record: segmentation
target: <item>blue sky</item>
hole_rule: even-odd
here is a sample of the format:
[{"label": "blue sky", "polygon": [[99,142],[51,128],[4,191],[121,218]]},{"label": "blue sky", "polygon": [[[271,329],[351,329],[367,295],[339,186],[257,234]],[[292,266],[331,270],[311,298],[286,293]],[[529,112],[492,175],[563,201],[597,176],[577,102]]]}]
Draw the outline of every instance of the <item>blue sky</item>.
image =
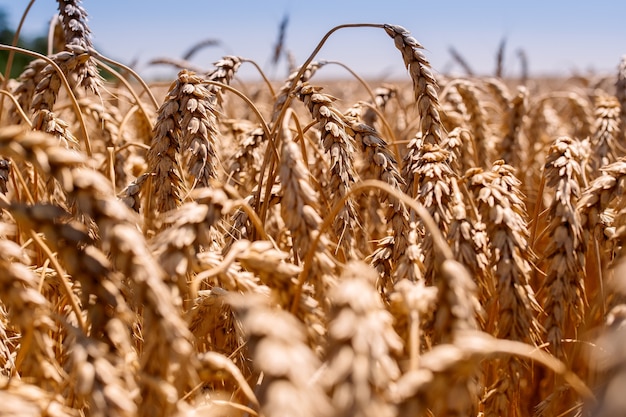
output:
[{"label": "blue sky", "polygon": [[[204,49],[193,58],[193,64],[206,68],[223,55],[232,54],[251,59],[280,79],[285,77],[284,66],[272,73],[269,62],[281,19],[289,13],[286,45],[300,64],[305,60],[328,30],[342,23],[389,23],[405,26],[424,47],[435,71],[463,73],[449,53],[450,46],[459,51],[477,73],[494,74],[496,48],[506,37],[505,74],[519,75],[520,64],[516,54],[519,49],[525,50],[532,74],[614,73],[622,55],[626,54],[626,2],[602,0],[592,2],[552,0],[500,1],[441,0],[419,1],[287,0],[265,1],[151,0],[84,0],[82,4],[88,12],[95,46],[103,54],[126,63],[135,62],[139,72],[146,77],[171,74],[169,67],[146,65],[151,59],[162,57],[179,58],[196,43],[206,39],[220,39],[221,46]],[[360,28],[340,30],[332,36],[316,58],[341,61],[363,76],[401,76],[405,73],[400,55],[382,29]],[[53,0],[36,0],[26,20],[24,32],[29,35],[45,33],[51,16],[56,12],[57,2]],[[28,0],[0,0],[0,7],[8,13],[11,26],[15,29]],[[347,74],[338,66],[322,70],[327,76]],[[242,67],[242,75],[255,76],[254,69]]]}]

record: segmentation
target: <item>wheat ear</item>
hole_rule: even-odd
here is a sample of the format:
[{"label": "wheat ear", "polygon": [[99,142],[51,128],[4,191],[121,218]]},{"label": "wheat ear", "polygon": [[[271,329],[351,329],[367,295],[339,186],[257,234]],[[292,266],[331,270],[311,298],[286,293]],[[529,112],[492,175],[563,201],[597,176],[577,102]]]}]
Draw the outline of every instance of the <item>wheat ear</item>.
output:
[{"label": "wheat ear", "polygon": [[585,284],[585,257],[586,245],[584,239],[580,215],[576,208],[581,192],[582,172],[581,161],[583,156],[578,143],[566,136],[557,139],[551,148],[546,163],[545,173],[547,186],[555,188],[555,197],[549,208],[547,235],[551,236],[550,242],[543,252],[548,265],[543,291],[545,299],[543,306],[546,315],[544,326],[547,332],[547,340],[557,357],[564,357],[563,339],[576,337],[576,329],[583,319],[586,299]]},{"label": "wheat ear", "polygon": [[[314,250],[315,255],[310,266],[309,276],[301,276],[316,289],[316,299],[321,302],[326,295],[327,290],[334,282],[335,261],[331,256],[328,249],[329,243],[327,236],[323,233],[317,241],[316,236],[321,233],[320,227],[322,222],[317,210],[318,204],[316,195],[309,183],[308,170],[303,162],[300,150],[295,143],[285,138],[281,153],[280,174],[280,181],[282,193],[281,206],[281,214],[285,225],[291,233],[294,244],[294,251],[299,259],[306,259],[307,254]],[[316,247],[312,246],[317,242]]]},{"label": "wheat ear", "polygon": [[189,171],[194,178],[196,186],[203,187],[209,186],[210,180],[217,177],[217,165],[216,142],[218,141],[217,112],[212,102],[214,98],[210,90],[202,85],[202,79],[194,74],[183,70],[178,74],[178,79],[182,86],[179,106],[182,117],[180,121],[181,133],[180,143],[183,150],[187,150],[191,153],[188,164]]},{"label": "wheat ear", "polygon": [[318,121],[321,133],[321,142],[324,149],[330,156],[330,179],[329,188],[335,191],[332,195],[331,204],[345,198],[344,207],[336,218],[334,227],[340,246],[344,251],[347,259],[353,258],[354,252],[354,238],[355,230],[358,226],[358,218],[354,200],[349,193],[352,186],[358,179],[357,175],[354,169],[355,140],[348,128],[347,122],[344,115],[333,105],[335,98],[321,92],[320,88],[308,85],[303,85],[294,93],[304,103],[314,119]]},{"label": "wheat ear", "polygon": [[148,169],[147,173],[148,177],[144,187],[149,184],[149,196],[154,199],[154,203],[158,212],[166,212],[175,208],[181,204],[182,183],[180,167],[176,157],[180,149],[180,143],[181,129],[179,115],[182,96],[182,83],[178,78],[170,87],[165,100],[158,110],[158,117],[153,132],[150,148],[147,154]]},{"label": "wheat ear", "polygon": [[[451,208],[457,200],[462,198],[453,172],[448,163],[449,153],[436,145],[424,144],[421,148],[417,159],[412,160],[410,164],[406,165],[406,169],[415,179],[416,194],[409,194],[425,207],[443,234],[447,235],[452,217]],[[438,266],[442,261],[440,252],[434,250],[432,236],[427,232],[421,245],[424,256],[425,273],[424,278],[427,285],[434,285]]]},{"label": "wheat ear", "polygon": [[[496,287],[497,295],[495,310],[493,304],[486,306],[486,310],[499,313],[490,313],[487,329],[493,329],[498,338],[528,342],[537,345],[541,340],[541,327],[536,316],[541,310],[530,283],[533,255],[529,247],[526,220],[527,216],[519,188],[520,183],[513,174],[513,168],[497,160],[491,171],[483,172],[479,169],[470,170],[468,174],[469,188],[477,200],[478,210],[487,227],[487,233],[490,240],[492,257],[490,261],[497,281]],[[522,411],[525,399],[519,385],[530,379],[529,373],[515,359],[508,359],[488,375],[488,389],[483,399],[486,414],[500,414],[519,415]]]},{"label": "wheat ear", "polygon": [[8,352],[7,362],[4,366],[7,372],[4,376],[19,375],[23,379],[32,378],[39,387],[50,392],[58,388],[62,382],[61,369],[55,358],[54,350],[56,344],[50,334],[57,325],[49,318],[52,314],[52,307],[43,295],[37,291],[38,278],[35,274],[27,265],[29,260],[22,249],[14,242],[8,240],[6,234],[12,232],[10,227],[2,221],[0,227],[3,237],[0,241],[0,269],[1,273],[0,290],[3,300],[3,310],[7,308],[6,316],[11,322],[16,324],[20,341],[19,346],[15,351],[15,357],[11,357],[11,351]]},{"label": "wheat ear", "polygon": [[395,416],[395,408],[386,401],[383,395],[385,388],[400,376],[400,369],[393,356],[402,350],[402,342],[392,327],[393,318],[389,312],[384,309],[383,303],[375,287],[376,271],[360,261],[347,264],[339,283],[330,293],[331,305],[329,328],[328,332],[329,342],[327,365],[322,376],[322,382],[330,396],[337,415],[348,416]]},{"label": "wheat ear", "polygon": [[260,172],[261,159],[260,152],[261,145],[265,143],[263,129],[259,128],[255,128],[248,133],[239,145],[236,151],[230,159],[230,164],[227,171],[229,184],[236,187],[244,195],[249,194],[254,186],[259,182],[257,177]]},{"label": "wheat ear", "polygon": [[528,245],[527,215],[519,188],[519,181],[515,178],[512,167],[497,161],[491,171],[470,170],[468,181],[469,188],[477,199],[477,206],[482,219],[487,224],[487,232],[492,248],[491,264],[494,268],[497,281],[498,305],[501,313],[497,321],[498,337],[536,343],[540,341],[540,328],[535,315],[541,310],[530,285],[530,274],[534,257]]},{"label": "wheat ear", "polygon": [[606,95],[598,94],[594,100],[594,114],[595,118],[594,131],[591,141],[593,152],[590,166],[592,178],[598,175],[598,169],[615,161],[619,155],[623,154],[623,147],[619,146],[618,139],[620,132],[619,120],[621,109],[620,103],[615,97]]},{"label": "wheat ear", "polygon": [[455,83],[456,88],[462,98],[466,108],[469,126],[469,131],[471,132],[476,148],[476,159],[479,167],[487,168],[491,161],[492,148],[493,144],[490,142],[491,138],[491,131],[487,122],[487,115],[480,99],[478,88],[471,82],[462,80]]},{"label": "wheat ear", "polygon": [[402,55],[405,66],[408,70],[413,83],[414,96],[420,116],[420,129],[425,143],[440,143],[445,134],[440,115],[441,108],[437,92],[437,84],[432,72],[430,63],[423,53],[423,46],[404,28],[400,26],[385,24],[383,26],[387,34],[394,39],[395,46],[399,49]]},{"label": "wheat ear", "polygon": [[[224,84],[229,85],[242,63],[242,58],[235,56],[226,56],[214,63],[215,69],[206,75],[206,79],[212,81]],[[211,103],[217,107],[221,107],[223,100],[223,93],[221,88],[215,85],[208,86],[208,89],[215,97],[213,98]]]},{"label": "wheat ear", "polygon": [[503,160],[508,164],[514,166],[520,166],[527,161],[528,156],[526,151],[529,147],[526,139],[522,132],[523,123],[527,113],[528,91],[525,87],[519,86],[516,94],[512,97],[506,110],[502,128],[503,134],[502,138],[496,145],[496,149],[499,159]]},{"label": "wheat ear", "polygon": [[328,398],[319,385],[312,382],[320,365],[319,360],[305,343],[306,339],[304,328],[295,318],[285,311],[271,308],[264,299],[250,295],[242,297],[231,296],[229,301],[242,325],[246,336],[248,352],[256,371],[264,374],[256,392],[262,413],[267,416],[284,415],[296,415],[314,417],[330,417],[333,411]]},{"label": "wheat ear", "polygon": [[[29,111],[35,92],[37,86],[43,77],[43,69],[48,65],[46,61],[42,59],[35,59],[29,63],[17,79],[19,83],[13,90],[13,92],[17,99],[19,106],[26,111]],[[15,124],[19,124],[23,122],[19,117],[18,113],[12,108],[9,114],[9,120]]]},{"label": "wheat ear", "polygon": [[[77,46],[87,51],[93,48],[90,29],[87,23],[87,15],[86,11],[81,5],[81,0],[57,0],[63,29],[65,36],[65,44],[70,47]],[[100,76],[94,58],[90,57],[79,64],[74,70],[77,75],[78,81],[80,85],[98,95],[103,87],[103,80]]]}]

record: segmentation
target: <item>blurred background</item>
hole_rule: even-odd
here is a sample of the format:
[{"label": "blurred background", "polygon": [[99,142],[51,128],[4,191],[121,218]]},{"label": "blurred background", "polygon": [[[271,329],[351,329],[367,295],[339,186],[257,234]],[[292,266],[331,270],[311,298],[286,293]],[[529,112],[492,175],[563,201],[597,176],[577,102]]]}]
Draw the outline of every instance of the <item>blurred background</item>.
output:
[{"label": "blurred background", "polygon": [[[289,62],[300,64],[305,60],[328,30],[342,23],[389,23],[405,26],[423,46],[436,72],[454,75],[492,75],[496,70],[496,55],[502,53],[502,76],[517,77],[525,64],[531,76],[564,76],[613,74],[626,48],[625,2],[603,0],[592,2],[554,0],[488,1],[445,0],[441,1],[387,1],[319,0],[312,2],[297,0],[260,1],[255,0],[223,1],[177,0],[84,0],[82,4],[89,14],[94,45],[104,55],[131,65],[145,78],[171,78],[177,71],[171,66],[151,63],[161,58],[186,59],[198,67],[209,69],[212,63],[224,55],[231,54],[254,60],[272,77],[283,79],[287,76]],[[384,31],[370,28],[343,29],[331,37],[316,59],[341,61],[364,77],[382,79],[398,78],[405,75],[400,55]],[[58,7],[55,0],[36,0],[31,8],[22,28],[22,46],[45,52],[49,24]],[[0,0],[1,43],[10,43],[29,0]],[[319,76],[338,77],[347,75],[346,70],[338,66],[327,66]],[[239,77],[259,77],[250,66],[242,66]]]}]

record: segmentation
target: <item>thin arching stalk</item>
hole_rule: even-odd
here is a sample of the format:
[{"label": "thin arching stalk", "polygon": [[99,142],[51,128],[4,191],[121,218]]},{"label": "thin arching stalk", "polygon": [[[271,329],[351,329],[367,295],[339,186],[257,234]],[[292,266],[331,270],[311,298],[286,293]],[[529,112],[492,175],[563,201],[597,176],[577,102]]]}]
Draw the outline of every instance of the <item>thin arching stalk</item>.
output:
[{"label": "thin arching stalk", "polygon": [[33,229],[30,233],[33,240],[46,255],[57,273],[59,282],[66,296],[75,315],[81,329],[86,333],[88,329],[83,317],[75,295],[73,293],[70,285],[64,277],[64,272],[55,255]]},{"label": "thin arching stalk", "polygon": [[[145,118],[149,126],[152,131],[153,125],[148,113],[139,97],[132,87],[125,78],[114,69],[100,60],[96,59],[96,63],[120,81],[124,85],[135,100],[138,107],[141,111]],[[150,93],[151,98],[154,100],[154,96]]]},{"label": "thin arching stalk", "polygon": [[292,95],[297,85],[297,81],[302,77],[308,66],[313,60],[330,36],[335,32],[341,29],[348,28],[367,27],[380,28],[384,28],[384,24],[359,23],[354,24],[345,24],[336,26],[326,33],[314,50],[301,66],[293,82],[288,91],[287,98],[281,109],[275,125],[273,126],[272,133],[275,133],[281,124],[285,114],[286,109],[289,105],[292,99]]},{"label": "thin arching stalk", "polygon": [[320,61],[320,64],[332,64],[337,65],[343,68],[351,74],[364,88],[370,97],[373,103],[375,102],[375,96],[368,83],[361,77],[351,68],[347,65],[339,61]]},{"label": "thin arching stalk", "polygon": [[[251,100],[244,94],[235,88],[226,84],[214,81],[205,80],[202,84],[214,85],[226,90],[230,91],[242,99],[257,116],[262,129],[264,130],[264,134],[268,135],[268,139],[272,137],[270,134],[270,130],[262,114]],[[275,153],[274,157],[278,158],[278,153],[275,143],[273,149]]]},{"label": "thin arching stalk", "polygon": [[346,195],[336,202],[329,212],[324,218],[317,235],[313,241],[308,252],[304,258],[302,271],[299,276],[297,287],[291,308],[292,313],[297,311],[300,298],[300,294],[310,268],[312,259],[315,255],[315,249],[320,238],[326,229],[330,226],[348,198],[352,195],[371,189],[377,189],[382,191],[399,200],[405,204],[417,214],[423,222],[428,232],[432,234],[434,246],[440,252],[444,259],[449,260],[454,259],[454,255],[445,238],[428,212],[426,208],[407,195],[395,189],[388,184],[382,181],[372,179],[363,181],[353,186]]},{"label": "thin arching stalk", "polygon": [[[30,127],[32,127],[32,124],[30,120],[24,111],[21,106],[15,98],[13,94],[8,91],[4,90],[0,90],[0,94],[4,96],[6,96],[11,100],[14,105],[16,110],[19,114],[23,121]],[[0,107],[0,111],[1,113],[1,109]]]},{"label": "thin arching stalk", "polygon": [[[23,13],[17,28],[15,32],[12,44],[13,47],[16,47],[18,42],[20,33],[24,22],[35,0],[30,0],[28,4]],[[5,90],[9,79],[10,79],[10,74],[14,57],[15,51],[10,50],[7,58],[7,62],[4,73],[5,77],[2,83],[2,89]],[[0,100],[0,122],[2,117],[4,102],[4,100]]]},{"label": "thin arching stalk", "polygon": [[86,124],[80,107],[68,81],[60,67],[50,58],[40,54],[22,48],[5,45],[0,45],[0,50],[4,50],[18,52],[44,60],[54,68],[67,92],[78,120],[84,138],[86,151],[88,156],[92,157],[92,151]]},{"label": "thin arching stalk", "polygon": [[270,81],[267,77],[265,73],[261,68],[254,60],[246,59],[242,59],[241,63],[245,62],[249,63],[255,67],[255,68],[263,79],[265,84],[268,88],[268,90],[269,90],[273,100],[277,99],[276,98],[276,94],[274,89]]},{"label": "thin arching stalk", "polygon": [[104,56],[95,51],[91,50],[90,52],[95,58],[110,64],[114,66],[117,66],[123,69],[132,75],[142,86],[155,108],[155,109],[159,109],[159,104],[153,94],[151,90],[143,79],[131,68],[119,62]]}]

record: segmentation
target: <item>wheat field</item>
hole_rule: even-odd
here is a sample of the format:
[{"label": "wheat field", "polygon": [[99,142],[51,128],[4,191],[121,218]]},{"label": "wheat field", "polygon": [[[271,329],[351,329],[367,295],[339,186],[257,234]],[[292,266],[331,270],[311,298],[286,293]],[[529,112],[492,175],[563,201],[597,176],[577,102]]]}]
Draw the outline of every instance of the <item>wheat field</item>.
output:
[{"label": "wheat field", "polygon": [[[93,46],[86,11],[79,0],[58,0],[59,14],[46,57],[8,44],[0,49],[36,57],[18,78],[1,77],[0,129],[0,416],[309,416],[313,417],[506,416],[617,416],[626,414],[626,350],[626,275],[622,240],[626,238],[626,58],[617,58],[614,76],[544,80],[436,76],[421,45],[406,28],[391,24],[348,24],[332,28],[306,62],[296,64],[287,79],[271,80],[249,58],[227,55],[206,70],[165,58],[180,70],[173,81],[148,83],[127,66],[100,54]],[[315,81],[329,63],[315,60],[322,45],[336,32],[357,27],[379,32],[397,52],[397,65],[406,67],[407,79],[379,84],[356,76],[345,82]],[[236,72],[243,65],[258,69],[258,81],[240,81]]]}]

